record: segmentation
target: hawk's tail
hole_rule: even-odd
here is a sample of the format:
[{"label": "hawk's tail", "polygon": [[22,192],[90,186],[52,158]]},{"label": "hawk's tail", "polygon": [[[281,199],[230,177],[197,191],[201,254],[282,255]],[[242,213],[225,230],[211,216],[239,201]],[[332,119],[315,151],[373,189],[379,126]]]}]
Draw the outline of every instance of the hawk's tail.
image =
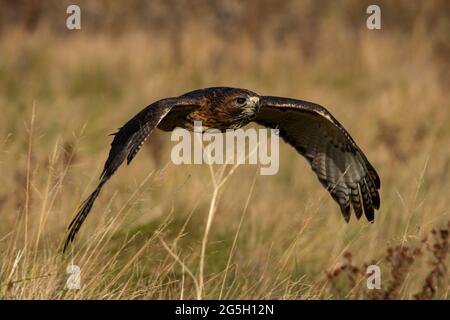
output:
[{"label": "hawk's tail", "polygon": [[101,190],[104,185],[108,179],[102,176],[100,182],[94,191],[90,195],[83,203],[75,217],[72,221],[68,227],[68,235],[64,245],[63,252],[65,252],[69,244],[73,241],[81,226],[91,210],[93,205]]}]

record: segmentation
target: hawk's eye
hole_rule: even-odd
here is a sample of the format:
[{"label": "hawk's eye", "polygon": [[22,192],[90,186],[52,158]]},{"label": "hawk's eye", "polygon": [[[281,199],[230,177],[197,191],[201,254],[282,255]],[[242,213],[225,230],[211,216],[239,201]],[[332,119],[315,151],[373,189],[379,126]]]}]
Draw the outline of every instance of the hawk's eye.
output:
[{"label": "hawk's eye", "polygon": [[239,98],[236,98],[236,102],[239,104],[244,104],[246,102],[246,98],[241,97],[237,97]]}]

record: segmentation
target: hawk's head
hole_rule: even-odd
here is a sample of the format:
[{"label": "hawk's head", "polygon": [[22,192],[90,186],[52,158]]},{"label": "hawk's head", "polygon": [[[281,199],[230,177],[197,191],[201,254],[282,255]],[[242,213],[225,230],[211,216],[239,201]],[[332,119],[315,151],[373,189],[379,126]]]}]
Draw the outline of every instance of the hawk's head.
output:
[{"label": "hawk's head", "polygon": [[260,97],[255,93],[245,89],[231,88],[219,88],[209,98],[210,102],[213,106],[214,111],[219,115],[226,118],[224,122],[232,123],[236,127],[240,127],[253,120],[260,108]]}]

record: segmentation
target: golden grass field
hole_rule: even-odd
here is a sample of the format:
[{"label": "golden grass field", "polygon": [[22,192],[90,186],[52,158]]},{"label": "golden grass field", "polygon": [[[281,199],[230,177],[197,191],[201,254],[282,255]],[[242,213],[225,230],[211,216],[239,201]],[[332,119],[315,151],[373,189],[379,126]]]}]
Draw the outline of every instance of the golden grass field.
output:
[{"label": "golden grass field", "polygon": [[[387,22],[379,32],[366,30],[364,7],[359,21],[349,24],[341,11],[331,10],[317,21],[313,53],[296,43],[302,39],[290,34],[280,43],[270,38],[254,41],[251,30],[229,40],[194,20],[178,30],[174,40],[156,29],[134,28],[121,32],[95,32],[91,30],[53,32],[55,27],[42,23],[32,33],[19,25],[3,26],[0,43],[0,299],[323,299],[376,298],[413,299],[423,288],[436,260],[433,247],[427,250],[423,238],[433,245],[431,230],[445,229],[450,219],[450,78],[448,38],[450,27],[447,3],[435,2],[419,7],[412,20],[395,22],[388,10],[403,10],[393,5],[381,10]],[[198,88],[218,85],[244,87],[264,95],[277,95],[313,101],[324,106],[348,129],[381,176],[381,207],[373,224],[353,218],[346,224],[336,204],[315,178],[306,161],[287,145],[280,144],[280,172],[274,176],[260,176],[258,165],[212,166],[216,180],[227,177],[221,188],[215,188],[209,165],[174,165],[170,160],[170,133],[155,132],[131,165],[122,167],[105,187],[73,246],[66,255],[61,254],[67,226],[80,204],[95,185],[109,149],[109,135],[143,107],[160,98],[178,95]],[[382,269],[382,296],[365,290],[365,277],[357,273],[341,277],[334,271],[348,265],[349,251],[352,263],[362,269],[365,263],[377,263]],[[436,289],[428,298],[449,299],[448,239],[437,231],[443,246]],[[81,290],[65,289],[69,263],[81,267]],[[422,250],[411,255],[403,251],[421,246]],[[209,233],[205,235],[208,216],[212,218]],[[394,260],[387,259],[389,246],[393,249]]]}]

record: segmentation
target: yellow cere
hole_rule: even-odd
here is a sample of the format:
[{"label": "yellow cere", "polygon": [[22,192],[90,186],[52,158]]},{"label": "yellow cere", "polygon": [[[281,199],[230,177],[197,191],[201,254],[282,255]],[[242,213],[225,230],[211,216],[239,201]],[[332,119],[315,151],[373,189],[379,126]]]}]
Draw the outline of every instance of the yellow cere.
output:
[{"label": "yellow cere", "polygon": [[257,97],[251,97],[250,100],[253,104],[256,104],[259,100],[259,98]]}]

